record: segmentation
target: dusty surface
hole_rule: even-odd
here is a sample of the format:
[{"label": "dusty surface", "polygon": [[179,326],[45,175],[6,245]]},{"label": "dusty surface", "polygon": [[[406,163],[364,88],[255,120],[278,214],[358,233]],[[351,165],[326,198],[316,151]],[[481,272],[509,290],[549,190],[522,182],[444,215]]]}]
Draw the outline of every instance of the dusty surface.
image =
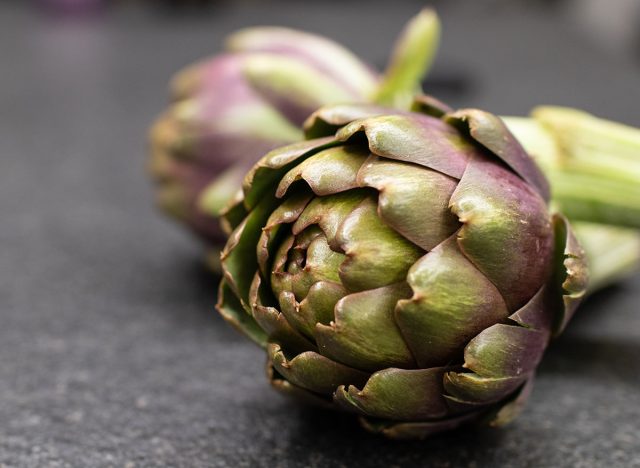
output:
[{"label": "dusty surface", "polygon": [[[306,27],[335,36],[378,65],[384,62],[389,42],[404,20],[420,6],[410,2],[397,6],[326,3],[322,6],[291,2],[288,8],[223,6],[202,17],[184,17],[173,23],[161,14],[124,7],[108,13],[103,21],[61,23],[44,18],[8,1],[0,5],[1,59],[0,88],[0,467],[75,466],[293,467],[302,466],[484,466],[640,467],[640,275],[592,299],[580,312],[566,334],[548,352],[527,410],[511,427],[500,431],[459,432],[418,443],[391,443],[363,433],[351,419],[299,407],[275,394],[263,379],[263,354],[229,328],[213,311],[217,280],[203,272],[197,243],[150,207],[151,192],[144,175],[144,129],[165,103],[165,83],[173,70],[215,50],[223,34],[245,23],[275,23]],[[552,12],[530,11],[527,22],[519,9],[463,11],[459,1],[446,4],[444,48],[430,88],[456,106],[482,106],[500,113],[523,113],[535,103],[552,102],[580,106],[639,126],[637,79],[640,68],[621,55],[607,54],[577,26],[573,27]],[[361,33],[348,24],[356,17]]]}]

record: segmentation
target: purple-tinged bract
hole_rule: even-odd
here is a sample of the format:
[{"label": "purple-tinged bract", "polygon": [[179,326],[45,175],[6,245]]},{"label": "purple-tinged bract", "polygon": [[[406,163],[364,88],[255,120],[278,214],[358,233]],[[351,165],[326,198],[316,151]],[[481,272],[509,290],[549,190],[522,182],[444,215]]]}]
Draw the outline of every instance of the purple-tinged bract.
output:
[{"label": "purple-tinged bract", "polygon": [[228,37],[226,52],[180,72],[172,82],[173,104],[157,121],[151,131],[151,148],[150,169],[157,184],[157,198],[161,207],[200,235],[215,251],[227,238],[219,223],[219,214],[239,190],[243,175],[268,150],[303,139],[301,127],[305,119],[314,111],[324,105],[344,103],[376,103],[407,110],[413,96],[419,93],[421,81],[429,69],[437,49],[440,28],[437,15],[427,7],[411,19],[398,37],[385,70],[382,74],[375,71],[342,46],[326,38],[300,31],[278,27],[252,27],[237,32]]},{"label": "purple-tinged bract", "polygon": [[370,106],[333,106],[318,110],[305,123],[308,140],[270,152],[254,166],[244,180],[244,197],[225,212],[225,222],[233,231],[222,255],[223,272],[218,308],[224,317],[268,351],[268,376],[275,388],[327,407],[355,412],[367,429],[396,438],[420,438],[467,423],[504,424],[517,415],[529,391],[533,377],[550,337],[562,330],[584,293],[588,277],[583,254],[563,216],[549,213],[547,180],[497,116],[478,110],[452,110],[431,98],[419,97],[411,113]]},{"label": "purple-tinged bract", "polygon": [[188,68],[178,74],[172,82],[173,103],[156,122],[151,131],[151,150],[150,169],[157,183],[157,196],[160,206],[170,214],[182,220],[201,237],[215,244],[226,240],[216,215],[239,188],[244,174],[263,154],[272,149],[302,138],[301,125],[312,112],[322,105],[341,102],[365,102],[373,93],[379,81],[379,75],[341,46],[327,39],[304,32],[274,27],[257,27],[239,31],[228,37],[227,52]]}]

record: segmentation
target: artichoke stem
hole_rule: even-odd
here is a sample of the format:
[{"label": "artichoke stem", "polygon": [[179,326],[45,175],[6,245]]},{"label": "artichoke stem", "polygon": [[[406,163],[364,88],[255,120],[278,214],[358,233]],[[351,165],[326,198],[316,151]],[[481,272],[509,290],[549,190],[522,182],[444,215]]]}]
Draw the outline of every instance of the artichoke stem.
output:
[{"label": "artichoke stem", "polygon": [[587,113],[573,109],[554,107],[539,107],[534,110],[531,118],[505,117],[505,121],[510,129],[536,161],[550,181],[553,203],[571,220],[610,224],[636,228],[640,228],[640,129],[597,118]]},{"label": "artichoke stem", "polygon": [[601,119],[579,110],[556,107],[540,107],[533,110],[531,118],[513,117],[503,117],[509,128],[539,165],[549,180],[552,194],[552,205],[567,216],[572,222],[576,235],[585,249],[590,265],[590,279],[589,292],[593,292],[618,280],[636,269],[640,261],[640,198],[640,129]]},{"label": "artichoke stem", "polygon": [[572,225],[576,236],[585,249],[589,265],[589,282],[588,293],[594,292],[618,281],[636,270],[640,261],[640,234],[635,229],[623,228],[608,225],[580,222],[574,222]]}]

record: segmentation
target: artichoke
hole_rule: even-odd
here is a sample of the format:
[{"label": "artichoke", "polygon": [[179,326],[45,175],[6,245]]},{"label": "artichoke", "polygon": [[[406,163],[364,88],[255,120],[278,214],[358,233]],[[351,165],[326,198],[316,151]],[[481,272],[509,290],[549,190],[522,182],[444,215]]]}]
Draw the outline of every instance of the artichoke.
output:
[{"label": "artichoke", "polygon": [[334,105],[317,110],[304,124],[307,140],[271,151],[250,170],[243,183],[243,196],[224,211],[223,222],[231,234],[221,256],[223,274],[217,308],[224,318],[268,351],[268,376],[274,388],[326,407],[354,412],[366,429],[394,438],[420,438],[467,423],[504,424],[516,416],[527,398],[536,369],[550,338],[562,331],[586,291],[587,281],[585,256],[564,216],[548,210],[549,189],[546,179],[499,117],[476,109],[454,111],[431,97],[419,96],[411,112],[367,105]]},{"label": "artichoke", "polygon": [[380,75],[343,47],[326,38],[295,30],[273,27],[248,28],[232,34],[227,41],[227,52],[186,69],[178,74],[172,82],[173,105],[159,117],[150,132],[150,170],[156,182],[158,203],[166,212],[182,221],[201,237],[213,245],[225,243],[226,238],[219,226],[218,213],[235,195],[247,170],[267,151],[304,138],[300,128],[306,117],[322,105],[334,103],[374,102],[407,108],[435,54],[439,33],[439,22],[434,12],[427,9],[418,14],[407,26],[399,38],[385,74]]}]

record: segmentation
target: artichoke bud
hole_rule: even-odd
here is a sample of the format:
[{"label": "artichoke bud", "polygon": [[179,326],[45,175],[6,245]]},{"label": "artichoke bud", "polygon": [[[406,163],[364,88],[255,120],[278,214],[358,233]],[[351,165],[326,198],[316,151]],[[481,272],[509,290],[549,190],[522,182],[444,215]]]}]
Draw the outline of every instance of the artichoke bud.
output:
[{"label": "artichoke bud", "polygon": [[[165,210],[182,221],[212,245],[217,246],[225,239],[218,218],[219,208],[232,201],[241,180],[234,175],[245,172],[264,154],[271,149],[302,139],[300,128],[307,117],[320,106],[345,102],[354,103],[377,102],[406,108],[406,101],[419,90],[419,84],[432,62],[438,44],[439,20],[433,11],[425,9],[414,18],[400,35],[384,77],[342,46],[324,37],[281,27],[256,27],[240,30],[227,37],[225,53],[190,66],[176,75],[171,84],[172,104],[163,114],[150,134],[152,175],[157,183],[158,197]],[[156,171],[157,166],[167,167],[167,159],[178,161],[192,169]],[[205,175],[210,185],[195,184],[185,173],[193,175],[197,172]],[[207,229],[200,229],[205,222]]]},{"label": "artichoke bud", "polygon": [[473,421],[500,426],[516,416],[528,394],[535,370],[551,336],[564,327],[584,293],[587,279],[584,255],[566,220],[548,209],[549,188],[543,175],[498,117],[476,109],[453,111],[433,98],[419,97],[410,113],[368,105],[328,106],[317,111],[305,122],[306,140],[269,152],[245,176],[242,199],[225,210],[226,225],[233,231],[221,255],[223,272],[218,309],[224,317],[267,351],[269,378],[276,389],[323,405],[356,413],[365,428],[396,438],[420,438]]},{"label": "artichoke bud", "polygon": [[378,75],[343,47],[327,39],[303,32],[280,28],[250,28],[233,34],[228,41],[228,52],[189,67],[178,73],[172,81],[172,104],[160,117],[150,131],[150,171],[157,185],[157,198],[161,207],[169,214],[181,220],[204,239],[214,244],[223,242],[225,237],[216,213],[231,200],[242,182],[242,176],[266,151],[302,138],[300,128],[305,118],[321,105],[338,102],[363,102],[379,82]]}]

